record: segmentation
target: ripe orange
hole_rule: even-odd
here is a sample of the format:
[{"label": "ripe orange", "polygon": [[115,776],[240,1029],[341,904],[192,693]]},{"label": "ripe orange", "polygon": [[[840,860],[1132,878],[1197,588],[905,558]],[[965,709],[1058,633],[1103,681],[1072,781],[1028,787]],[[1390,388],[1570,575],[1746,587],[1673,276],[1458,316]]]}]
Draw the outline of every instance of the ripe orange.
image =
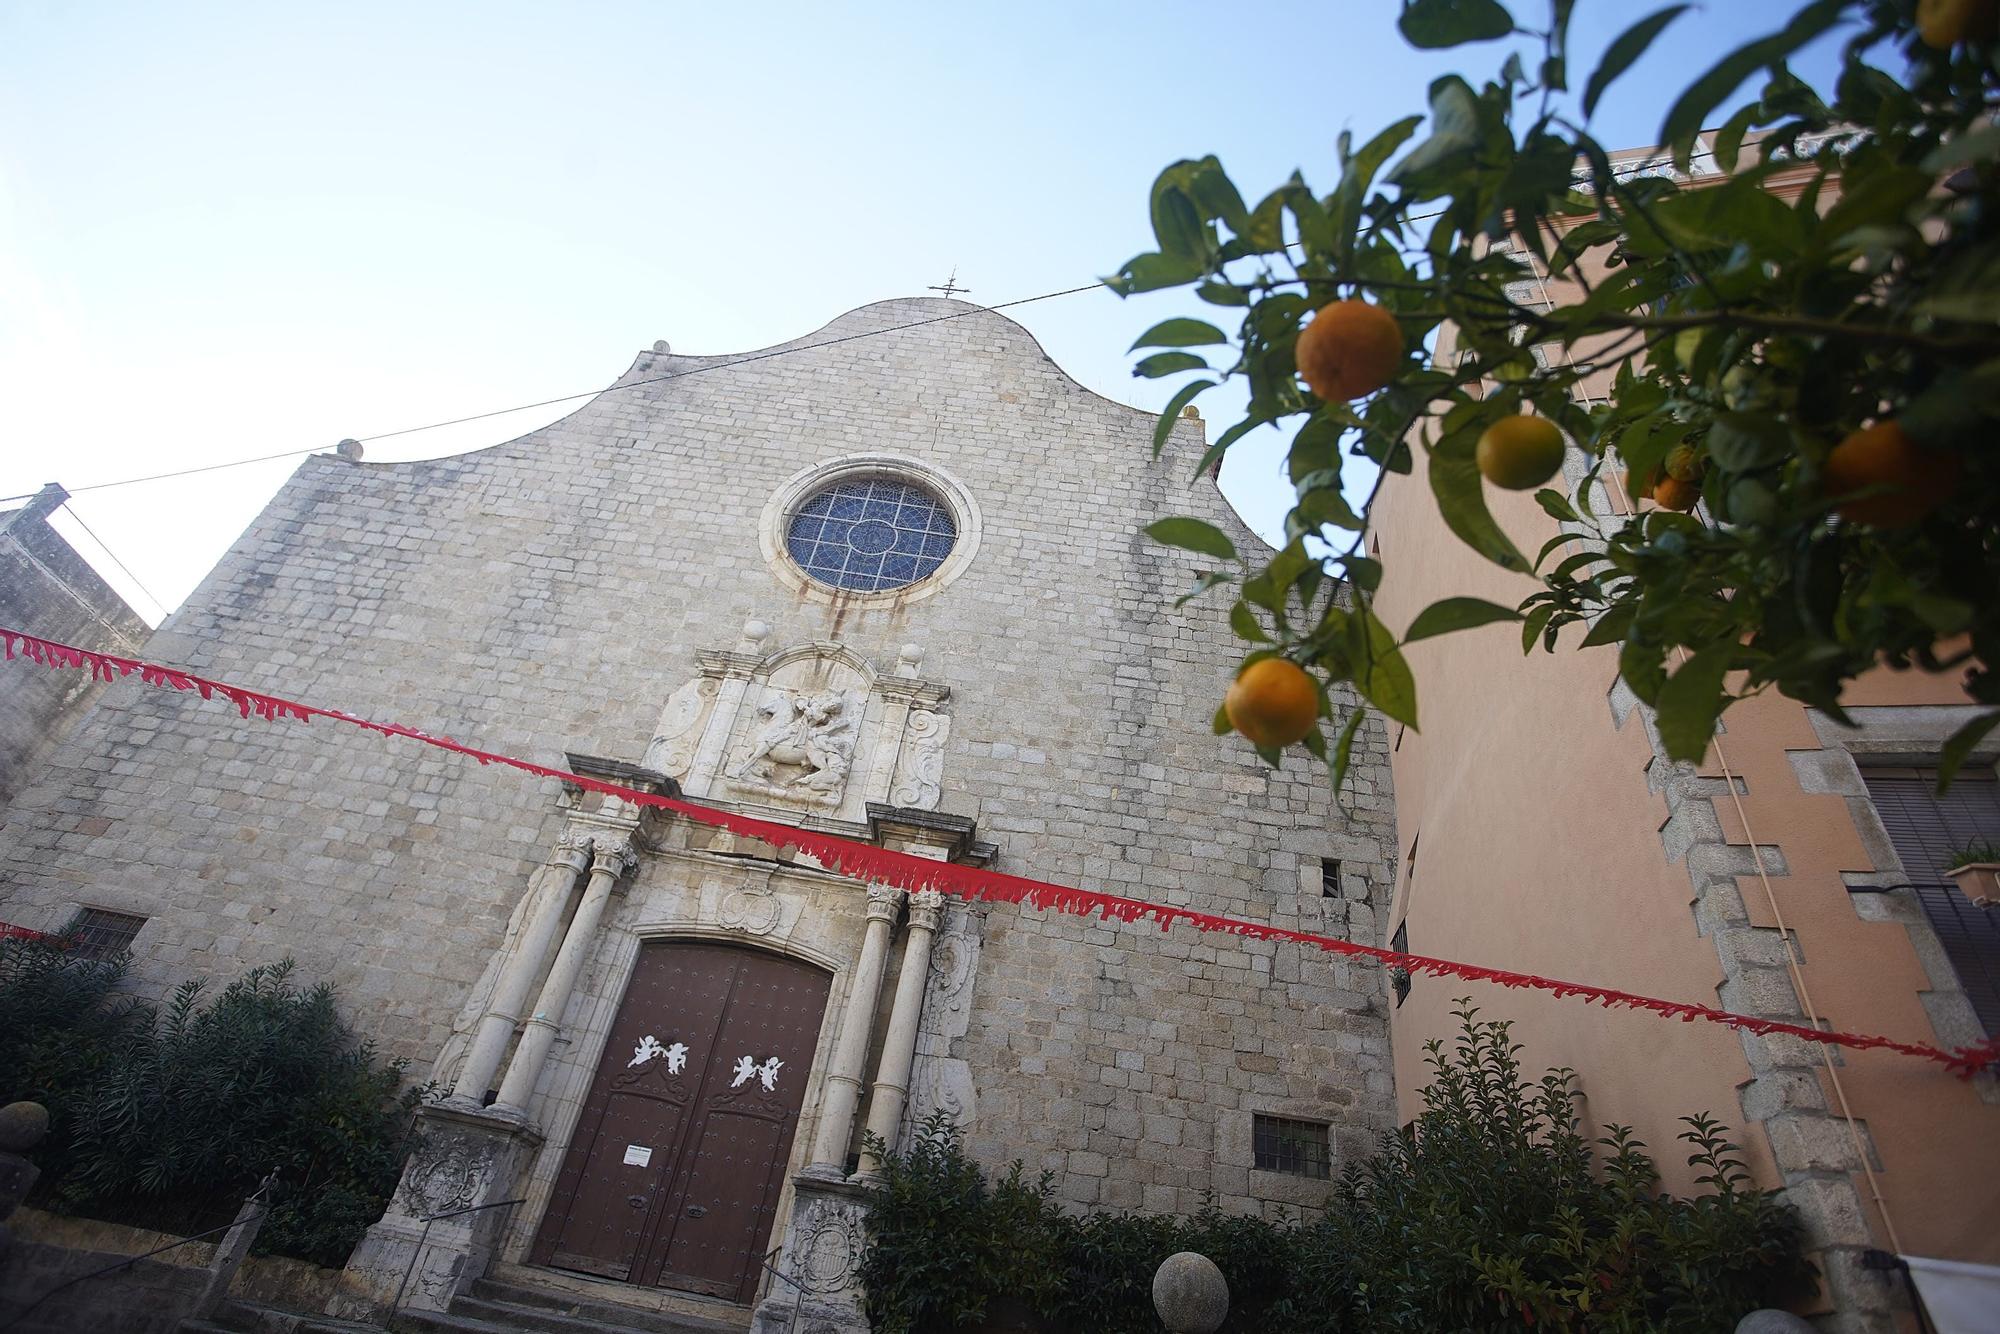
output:
[{"label": "ripe orange", "polygon": [[1281,747],[1300,741],[1315,724],[1319,710],[1318,692],[1312,677],[1296,664],[1283,658],[1264,658],[1243,669],[1225,694],[1224,709],[1233,729],[1257,745]]},{"label": "ripe orange", "polygon": [[1866,488],[1888,487],[1880,493],[1837,503],[1834,509],[1846,520],[1883,527],[1900,527],[1918,522],[1949,497],[1957,484],[1963,467],[1958,454],[1921,447],[1892,419],[1861,428],[1842,440],[1829,454],[1823,470],[1823,491],[1830,497],[1846,496]]},{"label": "ripe orange", "polygon": [[1294,354],[1298,371],[1315,394],[1327,401],[1345,401],[1365,396],[1387,385],[1403,362],[1405,347],[1402,331],[1392,313],[1362,300],[1341,300],[1321,308],[1299,336]]},{"label": "ripe orange", "polygon": [[1948,49],[1960,41],[1991,39],[2000,29],[2000,0],[1918,0],[1916,22],[1919,35],[1926,44],[1937,49]]},{"label": "ripe orange", "polygon": [[1666,509],[1685,512],[1692,509],[1701,497],[1702,487],[1698,482],[1677,478],[1669,474],[1656,482],[1651,495],[1657,504]]},{"label": "ripe orange", "polygon": [[1503,418],[1492,425],[1480,436],[1475,449],[1475,460],[1482,475],[1495,486],[1513,490],[1523,490],[1538,487],[1550,480],[1560,469],[1564,453],[1564,444],[1560,431],[1551,421],[1533,416],[1516,415]]},{"label": "ripe orange", "polygon": [[1683,444],[1669,451],[1664,464],[1667,475],[1677,480],[1685,482],[1699,481],[1705,466],[1701,455],[1694,446]]}]

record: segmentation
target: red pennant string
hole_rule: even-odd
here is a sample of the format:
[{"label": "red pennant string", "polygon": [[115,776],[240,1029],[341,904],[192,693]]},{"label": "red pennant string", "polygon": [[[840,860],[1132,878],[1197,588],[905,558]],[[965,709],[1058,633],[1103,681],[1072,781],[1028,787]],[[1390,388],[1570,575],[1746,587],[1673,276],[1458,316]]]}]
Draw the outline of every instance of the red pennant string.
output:
[{"label": "red pennant string", "polygon": [[748,838],[806,853],[830,870],[861,880],[912,890],[932,889],[967,900],[1027,904],[1036,909],[1130,924],[1151,919],[1163,932],[1178,924],[1246,939],[1287,941],[1416,973],[1548,991],[1559,998],[1577,997],[1607,1006],[1638,1009],[1687,1022],[1700,1020],[1763,1036],[1781,1035],[1858,1050],[1884,1050],[1938,1063],[1965,1079],[2000,1060],[2000,1039],[1951,1050],[1872,1035],[1829,1031],[1576,982],[1388,950],[1330,937],[934,860],[784,824],[741,815],[470,747],[445,737],[260,693],[156,664],[83,649],[0,627],[7,660],[21,657],[46,667],[89,670],[95,679],[110,681],[136,673],[145,685],[227,699],[244,718],[306,722],[319,717],[424,744],[679,815]]}]

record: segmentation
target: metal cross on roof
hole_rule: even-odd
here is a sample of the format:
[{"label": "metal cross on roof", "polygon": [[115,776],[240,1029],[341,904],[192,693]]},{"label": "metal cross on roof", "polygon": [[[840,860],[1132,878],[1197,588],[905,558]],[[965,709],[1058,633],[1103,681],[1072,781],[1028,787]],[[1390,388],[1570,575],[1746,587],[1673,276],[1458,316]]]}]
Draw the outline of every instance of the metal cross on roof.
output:
[{"label": "metal cross on roof", "polygon": [[945,285],[931,285],[928,290],[938,291],[948,299],[960,292],[969,292],[970,289],[957,286],[955,282],[956,271],[955,266]]}]

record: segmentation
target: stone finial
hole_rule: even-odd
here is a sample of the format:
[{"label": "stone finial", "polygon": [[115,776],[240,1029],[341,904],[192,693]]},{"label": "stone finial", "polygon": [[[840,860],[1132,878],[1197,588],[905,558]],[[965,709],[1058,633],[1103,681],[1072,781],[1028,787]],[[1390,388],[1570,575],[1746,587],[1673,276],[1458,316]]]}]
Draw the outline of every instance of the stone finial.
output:
[{"label": "stone finial", "polygon": [[31,1101],[17,1101],[0,1108],[0,1153],[26,1153],[40,1143],[47,1133],[50,1115],[44,1105]]},{"label": "stone finial", "polygon": [[1153,1300],[1157,1313],[1170,1334],[1213,1334],[1228,1316],[1229,1292],[1224,1276],[1212,1260],[1196,1252],[1184,1251],[1168,1257],[1157,1270],[1152,1285]]},{"label": "stone finial", "polygon": [[1734,1334],[1809,1334],[1816,1329],[1810,1322],[1792,1313],[1778,1309],[1766,1308],[1750,1312],[1739,1321],[1734,1328]]},{"label": "stone finial", "polygon": [[908,677],[916,676],[925,656],[925,650],[920,644],[908,643],[899,648],[897,674]]},{"label": "stone finial", "polygon": [[352,438],[346,438],[339,441],[336,446],[335,451],[338,457],[351,462],[361,462],[364,456],[364,448],[361,442]]},{"label": "stone finial", "polygon": [[652,345],[652,351],[657,354],[670,354],[671,350],[670,343],[666,340],[656,340]]},{"label": "stone finial", "polygon": [[1183,418],[1200,421],[1201,417],[1198,407],[1192,404],[1188,404],[1182,410],[1181,415]]},{"label": "stone finial", "polygon": [[752,618],[744,623],[741,633],[741,646],[743,651],[754,653],[760,651],[762,645],[771,635],[772,629],[768,623],[759,619]]}]

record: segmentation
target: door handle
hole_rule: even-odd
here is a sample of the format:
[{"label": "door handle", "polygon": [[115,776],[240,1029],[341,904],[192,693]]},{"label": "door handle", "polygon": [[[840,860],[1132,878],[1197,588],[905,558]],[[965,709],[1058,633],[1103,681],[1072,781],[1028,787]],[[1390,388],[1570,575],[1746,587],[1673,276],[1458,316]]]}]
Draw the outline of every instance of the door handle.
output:
[{"label": "door handle", "polygon": [[704,1216],[707,1211],[705,1207],[697,1204],[687,1206],[686,1212],[688,1217],[698,1219]]},{"label": "door handle", "polygon": [[648,1202],[648,1197],[640,1195],[628,1196],[628,1203],[631,1207],[638,1208],[643,1208]]}]

